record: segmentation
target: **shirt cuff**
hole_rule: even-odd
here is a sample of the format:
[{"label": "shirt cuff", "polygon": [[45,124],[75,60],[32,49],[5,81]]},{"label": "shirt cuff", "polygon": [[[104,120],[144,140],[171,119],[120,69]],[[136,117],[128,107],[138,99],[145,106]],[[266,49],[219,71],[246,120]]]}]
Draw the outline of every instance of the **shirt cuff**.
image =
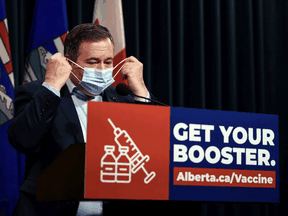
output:
[{"label": "shirt cuff", "polygon": [[51,91],[59,97],[60,97],[60,92],[52,86],[50,84],[43,82],[42,85],[43,86],[47,88],[47,89]]},{"label": "shirt cuff", "polygon": [[[142,102],[147,102],[145,103],[151,102],[149,100],[142,98],[133,98],[137,101]],[[151,97],[149,92],[148,90],[147,98],[151,99]]]}]

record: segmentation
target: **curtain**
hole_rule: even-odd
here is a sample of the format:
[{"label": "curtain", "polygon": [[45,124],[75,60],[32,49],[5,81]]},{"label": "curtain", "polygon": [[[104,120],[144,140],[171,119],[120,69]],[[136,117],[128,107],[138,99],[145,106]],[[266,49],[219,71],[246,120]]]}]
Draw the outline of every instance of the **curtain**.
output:
[{"label": "curtain", "polygon": [[[284,191],[287,191],[287,171],[288,163],[287,156],[288,124],[286,96],[288,89],[286,82],[288,78],[287,52],[288,44],[288,1],[283,0],[158,0],[122,0],[123,8],[126,42],[127,56],[134,56],[144,64],[144,80],[149,90],[158,100],[171,106],[245,112],[272,114],[279,114],[280,158],[280,203],[258,203],[174,202],[155,202],[157,206],[165,212],[174,210],[176,215],[197,215],[201,216],[220,215],[270,216],[275,215],[285,215],[285,204],[288,200],[287,196]],[[24,66],[35,1],[31,0],[5,0],[10,32],[10,40],[16,86],[22,85]],[[92,22],[94,0],[73,0],[67,2],[69,31],[76,25],[82,23]]]}]

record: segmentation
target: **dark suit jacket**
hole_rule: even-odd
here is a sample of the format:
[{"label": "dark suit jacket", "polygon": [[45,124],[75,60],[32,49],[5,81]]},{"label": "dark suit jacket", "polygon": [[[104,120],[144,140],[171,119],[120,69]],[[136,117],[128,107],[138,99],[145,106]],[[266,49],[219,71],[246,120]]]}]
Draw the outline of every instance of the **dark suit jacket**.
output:
[{"label": "dark suit jacket", "polygon": [[[19,87],[15,93],[15,115],[13,121],[10,125],[8,131],[9,141],[14,148],[20,152],[25,153],[26,157],[25,179],[19,191],[36,196],[36,186],[37,178],[44,169],[65,149],[70,145],[76,143],[84,143],[83,135],[77,113],[69,91],[65,84],[60,91],[62,97],[60,98],[41,84],[44,80],[38,80]],[[117,94],[114,87],[110,86],[105,91],[103,97],[103,101],[131,103],[135,103],[134,97],[130,96],[121,96]]]}]

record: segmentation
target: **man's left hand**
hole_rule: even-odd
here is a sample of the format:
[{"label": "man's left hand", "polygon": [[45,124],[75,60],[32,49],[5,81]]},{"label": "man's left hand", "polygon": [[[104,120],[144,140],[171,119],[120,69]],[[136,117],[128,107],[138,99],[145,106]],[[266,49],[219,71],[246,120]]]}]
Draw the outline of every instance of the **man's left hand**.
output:
[{"label": "man's left hand", "polygon": [[133,93],[140,96],[147,97],[148,93],[148,91],[145,85],[143,78],[143,64],[137,60],[134,56],[129,56],[131,57],[127,58],[121,71],[122,76],[126,77],[128,81],[128,84]]}]

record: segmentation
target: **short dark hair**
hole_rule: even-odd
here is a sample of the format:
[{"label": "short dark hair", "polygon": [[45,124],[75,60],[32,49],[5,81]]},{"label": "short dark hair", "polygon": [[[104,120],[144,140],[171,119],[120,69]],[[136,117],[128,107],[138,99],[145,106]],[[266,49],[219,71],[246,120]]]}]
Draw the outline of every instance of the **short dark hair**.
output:
[{"label": "short dark hair", "polygon": [[103,26],[97,24],[89,23],[84,23],[86,24],[81,24],[74,27],[67,35],[64,44],[64,55],[68,54],[70,59],[75,62],[76,62],[79,55],[79,48],[82,42],[87,41],[100,41],[109,38],[113,44],[114,45],[113,37],[107,28]]}]

